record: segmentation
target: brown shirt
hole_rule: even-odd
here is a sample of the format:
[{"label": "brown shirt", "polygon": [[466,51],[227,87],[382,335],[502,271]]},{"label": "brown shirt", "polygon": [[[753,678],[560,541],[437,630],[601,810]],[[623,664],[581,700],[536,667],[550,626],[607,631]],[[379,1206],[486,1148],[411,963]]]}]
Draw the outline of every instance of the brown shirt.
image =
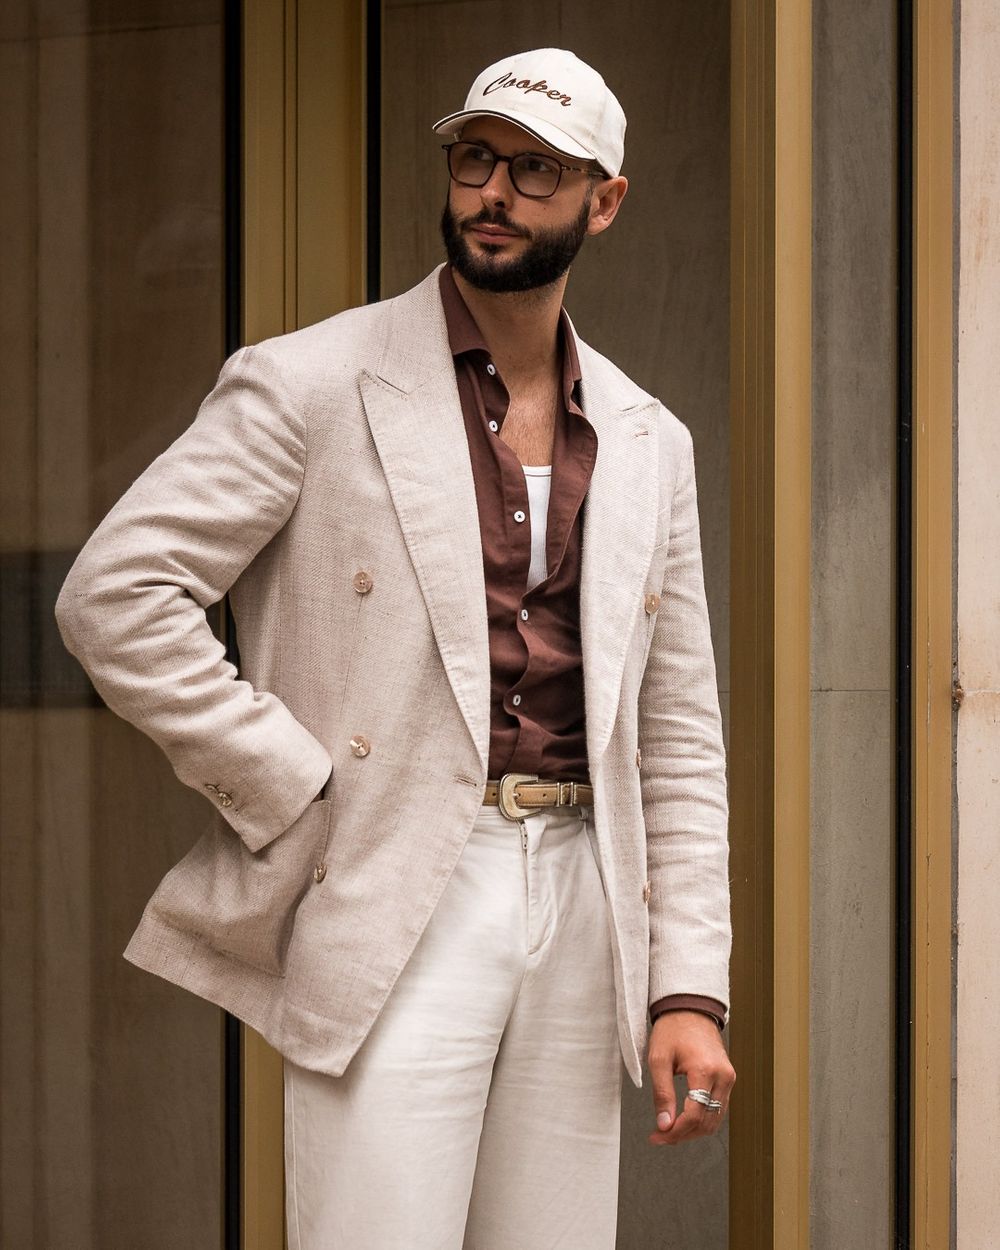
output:
[{"label": "brown shirt", "polygon": [[527,584],[531,553],[531,519],[526,479],[517,455],[500,437],[510,396],[490,357],[489,350],[447,267],[442,270],[441,289],[471,457],[480,521],[488,613],[491,686],[489,777],[499,778],[509,771],[562,780],[588,780],[578,597],[582,543],[582,507],[597,456],[597,436],[574,397],[580,374],[574,338],[564,312],[560,323],[563,355],[561,401],[556,415],[546,539],[547,576],[529,592]]},{"label": "brown shirt", "polygon": [[[527,585],[531,554],[531,520],[525,475],[517,455],[499,436],[511,400],[485,341],[454,280],[449,265],[441,269],[440,288],[469,448],[479,512],[487,603],[491,681],[489,777],[498,779],[508,772],[525,772],[548,779],[588,780],[579,602],[583,507],[597,455],[597,436],[579,405],[580,370],[573,330],[563,310],[559,325],[562,377],[559,409],[556,414],[546,537],[546,577],[529,592]],[[711,1015],[721,1025],[725,1008],[714,999],[683,995],[661,999],[650,1008],[653,1019],[665,1010],[692,1009]]]}]

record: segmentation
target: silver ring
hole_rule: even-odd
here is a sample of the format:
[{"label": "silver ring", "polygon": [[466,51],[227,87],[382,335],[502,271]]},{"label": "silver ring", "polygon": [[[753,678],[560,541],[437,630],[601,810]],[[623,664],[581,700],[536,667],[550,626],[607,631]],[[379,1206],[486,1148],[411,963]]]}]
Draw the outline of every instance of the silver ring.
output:
[{"label": "silver ring", "polygon": [[722,1110],[722,1101],[711,1099],[707,1105],[708,1110],[717,1114],[721,1114]]},{"label": "silver ring", "polygon": [[710,1091],[703,1089],[693,1089],[688,1091],[687,1098],[707,1108],[711,1108],[714,1100],[712,1100]]}]

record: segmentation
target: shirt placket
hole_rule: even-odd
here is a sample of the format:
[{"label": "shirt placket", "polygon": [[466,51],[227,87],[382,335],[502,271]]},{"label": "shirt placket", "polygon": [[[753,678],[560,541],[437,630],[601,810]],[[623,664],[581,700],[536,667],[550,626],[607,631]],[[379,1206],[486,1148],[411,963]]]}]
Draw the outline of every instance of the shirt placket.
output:
[{"label": "shirt placket", "polygon": [[[531,555],[531,524],[528,489],[522,468],[515,454],[499,437],[509,404],[509,394],[495,366],[487,358],[475,372],[477,401],[481,401],[486,427],[495,439],[494,452],[497,463],[506,550],[510,553],[503,574],[507,596],[515,605],[515,627],[524,641],[526,657],[530,657],[530,647],[525,634],[526,620],[524,602]],[[518,722],[518,732],[512,755],[512,770],[518,755],[528,755],[537,748],[538,730],[525,707],[528,666],[527,660],[518,678],[503,694],[504,711]]]}]

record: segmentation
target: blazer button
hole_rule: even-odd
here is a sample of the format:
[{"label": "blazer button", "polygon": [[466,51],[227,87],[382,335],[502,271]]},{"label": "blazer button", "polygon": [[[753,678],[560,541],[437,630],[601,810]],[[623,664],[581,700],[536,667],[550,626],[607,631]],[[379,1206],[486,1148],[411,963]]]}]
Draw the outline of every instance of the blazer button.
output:
[{"label": "blazer button", "polygon": [[369,741],[363,735],[357,734],[350,741],[350,747],[353,754],[358,757],[364,757],[368,755],[371,749]]},{"label": "blazer button", "polygon": [[205,787],[209,792],[215,796],[221,806],[225,808],[232,806],[232,797],[226,792],[220,789],[214,783],[205,783]]},{"label": "blazer button", "polygon": [[647,614],[651,615],[657,612],[660,605],[660,596],[655,593],[649,593],[645,599],[645,610]]},{"label": "blazer button", "polygon": [[314,870],[314,878],[317,883],[321,883],[325,878],[327,870],[325,863],[319,863]]},{"label": "blazer button", "polygon": [[643,887],[643,899],[645,903],[649,902],[651,895],[651,885],[649,881],[646,881]]},{"label": "blazer button", "polygon": [[361,570],[356,573],[353,578],[353,586],[356,592],[361,595],[367,594],[373,588],[373,580],[367,572]]}]

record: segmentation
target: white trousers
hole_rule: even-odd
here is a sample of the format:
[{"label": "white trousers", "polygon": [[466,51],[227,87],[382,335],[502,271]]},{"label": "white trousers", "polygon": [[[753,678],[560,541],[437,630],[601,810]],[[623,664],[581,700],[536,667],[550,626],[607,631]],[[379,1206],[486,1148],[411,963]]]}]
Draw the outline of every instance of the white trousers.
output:
[{"label": "white trousers", "polygon": [[613,1250],[616,1231],[621,1061],[617,1032],[609,923],[588,808],[543,809],[519,822],[507,821],[496,808],[484,807],[432,918],[365,1042],[342,1077],[333,1078],[285,1063],[285,1142],[289,1249],[299,1250]]}]

